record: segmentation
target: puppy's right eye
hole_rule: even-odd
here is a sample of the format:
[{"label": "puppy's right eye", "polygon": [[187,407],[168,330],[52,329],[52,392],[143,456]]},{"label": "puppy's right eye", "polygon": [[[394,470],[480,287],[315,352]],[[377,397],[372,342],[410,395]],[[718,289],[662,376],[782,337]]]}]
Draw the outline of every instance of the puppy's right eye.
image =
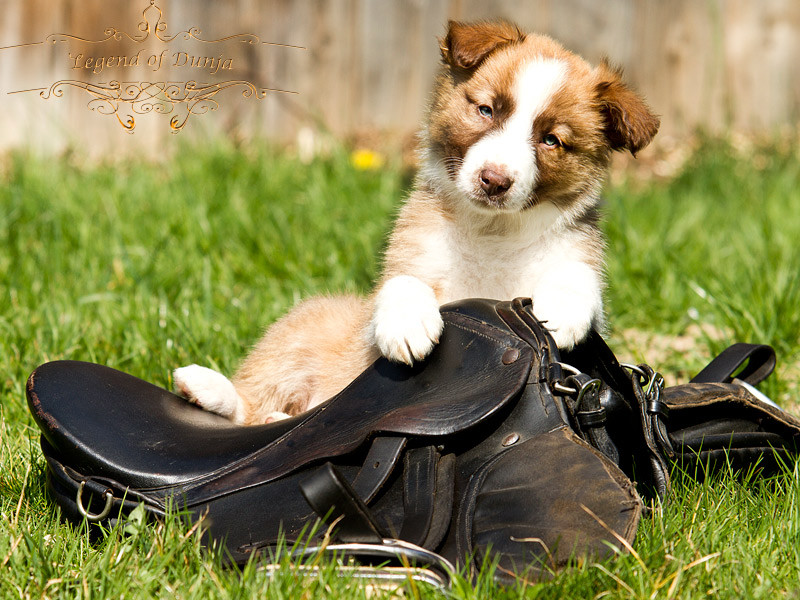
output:
[{"label": "puppy's right eye", "polygon": [[487,105],[480,105],[478,108],[480,114],[485,117],[491,119],[493,115],[493,111],[491,107]]}]

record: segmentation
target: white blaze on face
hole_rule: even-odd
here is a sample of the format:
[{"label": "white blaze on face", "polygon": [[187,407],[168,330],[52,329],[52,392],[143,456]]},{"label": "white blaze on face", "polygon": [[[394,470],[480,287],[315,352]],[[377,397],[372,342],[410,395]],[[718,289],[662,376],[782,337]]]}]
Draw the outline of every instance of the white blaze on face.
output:
[{"label": "white blaze on face", "polygon": [[531,139],[533,121],[546,107],[565,79],[567,68],[563,62],[552,59],[543,60],[539,59],[524,63],[516,76],[513,91],[515,110],[500,129],[487,135],[472,146],[466,153],[463,165],[458,174],[457,187],[471,198],[481,197],[480,174],[485,168],[501,169],[513,182],[504,200],[503,208],[514,212],[524,207],[536,183],[537,175],[536,150]]}]

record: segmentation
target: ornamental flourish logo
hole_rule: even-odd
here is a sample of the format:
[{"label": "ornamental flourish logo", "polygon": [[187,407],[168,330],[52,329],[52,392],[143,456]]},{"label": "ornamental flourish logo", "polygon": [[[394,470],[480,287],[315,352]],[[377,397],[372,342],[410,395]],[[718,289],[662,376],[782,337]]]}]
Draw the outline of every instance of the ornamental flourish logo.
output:
[{"label": "ornamental flourish logo", "polygon": [[[227,43],[236,43],[259,47],[266,45],[292,50],[306,50],[302,47],[262,41],[256,34],[238,34],[216,39],[204,39],[199,28],[193,27],[172,35],[167,34],[168,27],[162,11],[153,0],[149,0],[149,5],[143,10],[137,33],[133,35],[113,27],[105,28],[103,39],[93,40],[62,33],[48,35],[44,41],[4,47],[0,50],[41,45],[63,45],[70,70],[77,72],[74,79],[62,79],[47,87],[13,91],[8,94],[38,92],[42,99],[61,98],[68,88],[78,89],[92,97],[86,107],[102,115],[112,115],[128,133],[133,133],[136,126],[136,116],[151,113],[168,115],[171,132],[176,134],[185,127],[191,116],[204,114],[219,109],[218,93],[231,89],[239,91],[244,98],[261,100],[271,93],[298,94],[291,90],[259,86],[245,79],[228,79],[212,83],[197,82],[199,77],[229,76],[236,72],[235,61],[244,61],[233,56]],[[144,80],[138,79],[126,81],[115,79],[105,82],[84,81],[91,76],[99,76],[108,71],[138,74],[142,72],[157,73],[163,69],[174,73],[191,73],[193,78],[185,81]],[[195,42],[192,46],[207,49],[199,52],[177,47],[175,42]]]}]

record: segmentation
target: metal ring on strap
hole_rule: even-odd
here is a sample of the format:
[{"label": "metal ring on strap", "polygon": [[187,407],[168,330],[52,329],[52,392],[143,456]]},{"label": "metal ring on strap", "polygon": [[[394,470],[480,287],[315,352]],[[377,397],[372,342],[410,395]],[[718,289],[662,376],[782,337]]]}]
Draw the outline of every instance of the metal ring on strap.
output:
[{"label": "metal ring on strap", "polygon": [[599,391],[602,385],[601,379],[594,378],[587,381],[583,384],[578,392],[578,396],[577,396],[576,401],[578,404],[582,400],[585,394],[590,391]]},{"label": "metal ring on strap", "polygon": [[[567,386],[560,381],[555,381],[552,386],[554,391],[560,394],[569,395],[577,394],[579,390],[573,387]],[[581,371],[569,364],[557,361],[553,361],[553,364],[558,365],[561,369],[566,371],[573,375],[580,375]]]},{"label": "metal ring on strap", "polygon": [[555,382],[553,385],[553,390],[560,394],[565,395],[575,395],[578,391],[577,389],[572,387],[566,386],[559,382]]},{"label": "metal ring on strap", "polygon": [[553,361],[553,364],[557,365],[563,369],[569,372],[573,375],[580,375],[582,371],[573,366],[563,362]]},{"label": "metal ring on strap", "polygon": [[110,514],[113,503],[113,494],[111,490],[107,490],[102,494],[105,498],[105,505],[103,509],[100,513],[94,514],[91,513],[83,506],[82,497],[83,492],[86,485],[86,480],[82,480],[79,485],[78,491],[76,497],[76,504],[79,513],[89,521],[94,522],[100,521]]},{"label": "metal ring on strap", "polygon": [[644,386],[650,383],[651,378],[649,376],[643,369],[638,366],[634,364],[624,363],[620,363],[620,366],[629,370],[640,376],[640,385]]}]

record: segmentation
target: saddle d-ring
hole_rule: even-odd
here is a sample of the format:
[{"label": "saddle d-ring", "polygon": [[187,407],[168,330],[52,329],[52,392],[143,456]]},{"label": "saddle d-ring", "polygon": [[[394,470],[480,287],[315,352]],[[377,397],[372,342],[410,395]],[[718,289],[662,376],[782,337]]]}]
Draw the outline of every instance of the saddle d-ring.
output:
[{"label": "saddle d-ring", "polygon": [[83,505],[82,496],[86,483],[86,479],[80,482],[76,498],[76,504],[79,513],[89,521],[94,522],[100,521],[110,514],[113,502],[113,494],[111,490],[107,489],[103,494],[105,498],[105,505],[103,509],[100,513],[94,514],[90,513]]}]

